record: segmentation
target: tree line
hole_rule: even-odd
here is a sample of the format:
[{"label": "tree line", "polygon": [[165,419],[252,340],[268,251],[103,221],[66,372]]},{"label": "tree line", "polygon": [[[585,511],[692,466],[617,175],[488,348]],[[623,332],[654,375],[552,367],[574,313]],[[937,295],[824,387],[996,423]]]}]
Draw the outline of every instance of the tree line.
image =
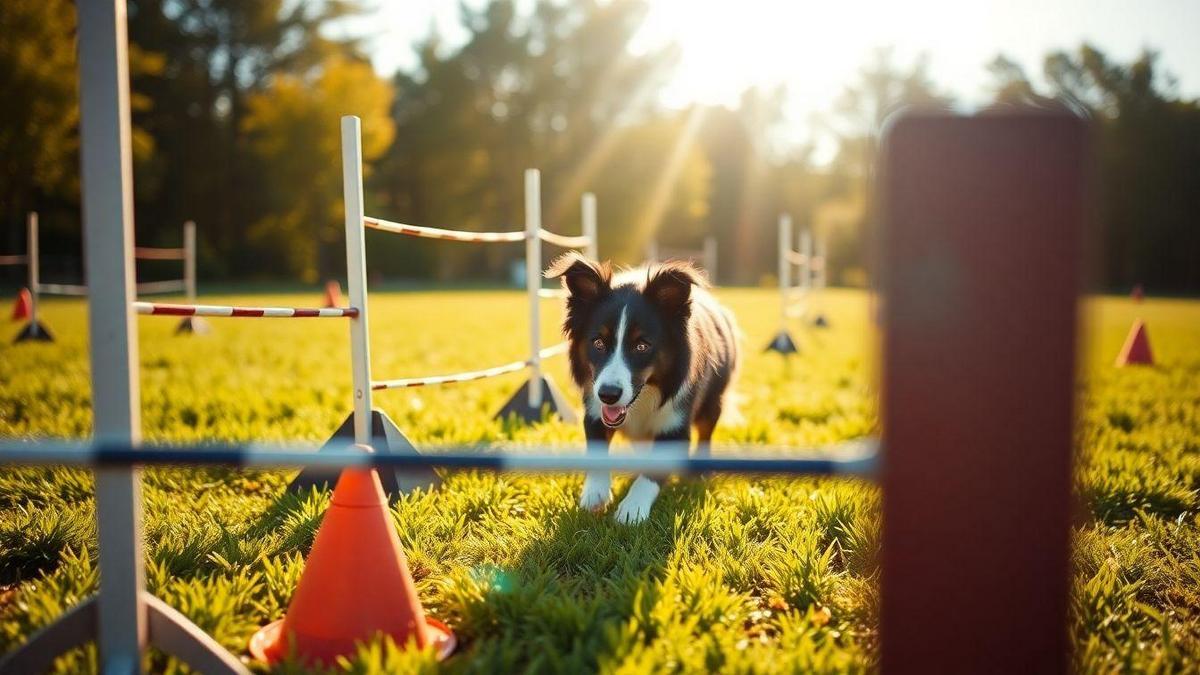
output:
[{"label": "tree line", "polygon": [[[373,71],[361,39],[338,37],[340,22],[365,12],[355,0],[298,3],[281,0],[129,0],[129,25],[137,238],[141,245],[177,246],[181,221],[198,222],[202,279],[317,281],[343,273],[339,116],[361,116],[369,212],[404,222],[473,230],[518,229],[523,219],[522,172],[528,166],[542,169],[545,224],[562,233],[579,231],[578,198],[587,190],[599,196],[602,256],[635,263],[651,237],[669,247],[696,247],[709,232],[719,238],[722,283],[759,283],[774,270],[775,215],[785,210],[828,242],[834,282],[862,283],[874,214],[870,183],[882,126],[889,115],[907,106],[954,107],[955,99],[930,79],[925,59],[900,64],[886,48],[872,54],[826,116],[813,122],[838,145],[833,162],[815,163],[813,146],[781,148],[774,141],[784,120],[785,89],[748,89],[736,105],[664,109],[656,96],[678,61],[673,47],[635,53],[629,45],[647,9],[641,0],[542,0],[525,14],[510,0],[460,10],[466,40],[451,48],[432,33],[417,46],[418,65],[386,79]],[[1200,102],[1184,99],[1151,50],[1120,64],[1088,44],[1045,56],[1038,85],[1017,63],[1000,54],[986,69],[996,105],[1064,106],[1094,121],[1097,137],[1096,206],[1104,237],[1095,285],[1115,291],[1139,282],[1156,292],[1200,292]],[[48,275],[78,274],[80,245],[75,11],[70,0],[7,0],[0,4],[0,88],[9,100],[0,110],[0,254],[22,250],[24,212],[41,212]],[[376,279],[500,279],[522,251],[502,246],[464,246],[385,236],[370,238],[368,266]]]}]

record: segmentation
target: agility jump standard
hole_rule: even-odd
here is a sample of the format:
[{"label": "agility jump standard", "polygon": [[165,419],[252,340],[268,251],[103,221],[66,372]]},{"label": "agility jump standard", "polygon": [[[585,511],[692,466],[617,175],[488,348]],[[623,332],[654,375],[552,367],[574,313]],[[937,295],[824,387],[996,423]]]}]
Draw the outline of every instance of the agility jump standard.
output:
[{"label": "agility jump standard", "polygon": [[[819,290],[826,287],[826,259],[823,245],[818,239],[814,247],[814,239],[810,230],[806,229],[800,232],[800,250],[793,249],[793,222],[790,214],[780,214],[778,225],[778,284],[780,295],[780,330],[772,339],[764,351],[775,351],[785,355],[797,352],[797,348],[787,329],[788,319],[806,313],[814,286]],[[822,327],[827,325],[825,318],[818,314],[813,321],[814,326]],[[792,267],[797,268],[796,285],[792,282]]]},{"label": "agility jump standard", "polygon": [[[40,275],[39,230],[38,213],[32,212],[27,215],[27,251],[24,256],[7,256],[18,261],[9,264],[26,264],[28,272],[28,287],[30,291],[30,311],[29,322],[14,341],[53,341],[53,336],[38,317],[40,295],[54,295],[84,297],[89,294],[87,285],[51,283],[42,283]],[[196,224],[189,220],[183,224],[182,246],[177,248],[145,247],[134,247],[133,257],[138,260],[178,260],[183,262],[183,278],[135,284],[135,292],[139,295],[169,294],[184,293],[189,304],[196,301]],[[177,333],[205,332],[208,326],[194,319],[186,318],[179,325]]]},{"label": "agility jump standard", "polygon": [[[925,673],[930,662],[948,663],[963,671],[1001,670],[1065,673],[1076,313],[1082,232],[1087,218],[1084,172],[1089,137],[1084,123],[1065,114],[1040,113],[967,118],[909,116],[891,125],[883,145],[880,188],[885,206],[883,404],[883,483],[882,666],[887,673]],[[95,460],[100,590],[0,661],[0,672],[42,671],[62,652],[95,638],[102,673],[138,673],[145,646],[155,645],[203,673],[248,673],[241,662],[183,616],[145,591],[139,473],[129,464],[141,444],[132,268],[132,181],[124,2],[81,3],[79,21],[84,217],[91,298],[91,354],[96,447]],[[355,438],[370,439],[361,199],[361,164],[347,171],[347,221],[354,233],[351,302],[359,311],[351,320],[356,392]],[[343,119],[343,137],[358,149],[358,119]],[[0,462],[30,462],[36,455],[18,456],[0,446]],[[1007,268],[1020,256],[1025,272],[1014,279]],[[405,461],[434,464],[436,457],[424,456]],[[970,544],[945,547],[945,540]]]},{"label": "agility jump standard", "polygon": [[717,277],[718,251],[718,243],[715,235],[706,235],[700,249],[690,249],[671,247],[660,247],[657,241],[652,238],[646,245],[645,258],[647,263],[653,263],[668,259],[689,260],[702,265],[709,280],[715,285]]}]

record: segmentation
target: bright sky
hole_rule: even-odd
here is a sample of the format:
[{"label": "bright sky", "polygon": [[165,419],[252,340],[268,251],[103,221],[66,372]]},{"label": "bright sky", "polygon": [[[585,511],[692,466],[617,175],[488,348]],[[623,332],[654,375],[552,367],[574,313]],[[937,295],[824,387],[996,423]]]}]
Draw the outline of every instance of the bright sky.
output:
[{"label": "bright sky", "polygon": [[[906,0],[899,2],[767,0],[651,0],[651,10],[634,46],[640,50],[674,40],[681,48],[681,60],[674,79],[661,94],[665,105],[684,106],[691,102],[733,103],[747,86],[786,84],[790,95],[788,113],[798,140],[804,138],[812,114],[826,110],[876,46],[893,46],[898,63],[907,64],[921,51],[929,55],[931,79],[967,104],[986,101],[986,64],[1000,51],[1024,65],[1029,76],[1040,76],[1042,57],[1052,49],[1073,49],[1087,39],[1116,60],[1129,61],[1146,45],[1161,52],[1160,64],[1177,78],[1180,92],[1192,98],[1200,95],[1200,0]],[[458,0],[383,1],[364,28],[375,36],[370,43],[376,69],[385,75],[416,64],[412,45],[435,27],[448,45],[459,45],[466,37],[458,22]],[[482,5],[485,0],[465,0],[470,6]],[[531,0],[518,2],[527,11]]]}]

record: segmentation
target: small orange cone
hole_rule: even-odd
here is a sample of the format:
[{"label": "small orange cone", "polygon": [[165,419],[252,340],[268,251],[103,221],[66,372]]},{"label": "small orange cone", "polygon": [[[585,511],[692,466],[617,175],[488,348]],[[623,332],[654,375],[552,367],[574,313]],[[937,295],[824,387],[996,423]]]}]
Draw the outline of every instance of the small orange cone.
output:
[{"label": "small orange cone", "polygon": [[447,626],[425,616],[387,505],[387,499],[376,470],[347,469],[342,472],[285,617],[259,630],[250,641],[252,656],[271,665],[293,654],[304,662],[332,665],[338,656],[353,654],[357,645],[381,633],[391,636],[401,646],[411,642],[421,649],[432,645],[441,660],[454,650],[456,638]]},{"label": "small orange cone", "polygon": [[1134,285],[1131,291],[1131,297],[1134,302],[1139,303],[1143,301],[1144,295],[1144,289],[1143,285],[1139,283]]},{"label": "small orange cone", "polygon": [[28,319],[30,315],[32,299],[29,289],[23,287],[19,292],[13,307],[12,318],[13,321]]},{"label": "small orange cone", "polygon": [[342,300],[340,284],[337,280],[328,280],[325,286],[324,301],[324,307],[329,308],[340,307],[342,304]]},{"label": "small orange cone", "polygon": [[1118,367],[1130,365],[1153,365],[1153,358],[1145,325],[1142,320],[1138,319],[1134,323],[1119,355],[1116,361]]}]

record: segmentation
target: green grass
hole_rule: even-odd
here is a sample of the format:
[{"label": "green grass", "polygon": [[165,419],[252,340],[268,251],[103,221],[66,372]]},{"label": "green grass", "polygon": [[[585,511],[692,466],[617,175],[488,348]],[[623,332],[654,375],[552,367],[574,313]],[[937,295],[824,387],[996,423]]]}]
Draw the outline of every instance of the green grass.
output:
[{"label": "green grass", "polygon": [[[869,671],[877,666],[879,490],[847,480],[731,477],[669,482],[647,523],[630,528],[574,508],[582,477],[455,472],[436,491],[395,501],[393,515],[426,609],[455,628],[461,647],[439,667],[428,653],[404,652],[385,642],[373,642],[342,666],[349,671],[562,672],[724,671],[728,672]],[[1072,619],[1073,661],[1082,672],[1197,670],[1200,651],[1200,302],[1097,299],[1087,304],[1077,489],[1087,517],[1076,533]],[[243,655],[251,633],[284,612],[328,500],[322,495],[281,497],[289,473],[214,469],[148,469],[144,474],[147,584],[233,652]],[[350,410],[349,358],[344,323],[213,320],[215,332],[207,337],[174,337],[172,318],[139,319],[143,429],[147,439],[180,442],[253,439],[322,440]],[[864,294],[830,291],[822,301],[833,327],[823,332],[792,326],[804,353],[789,363],[759,350],[777,326],[774,292],[732,289],[720,292],[744,324],[748,356],[739,385],[742,419],[717,430],[717,441],[811,445],[876,433],[874,333]],[[91,474],[71,470],[0,468],[0,654],[98,587]],[[373,293],[373,366],[377,378],[405,377],[489,366],[518,358],[526,344],[523,299],[517,292]],[[51,301],[43,310],[57,344],[0,346],[0,434],[26,438],[88,435],[91,423],[84,305]],[[379,393],[375,401],[418,443],[580,441],[581,429],[553,422],[525,427],[490,420],[523,378],[512,375],[476,384]],[[1160,366],[1117,370],[1110,364],[1134,316],[1145,317]],[[317,294],[206,298],[248,304],[312,304]],[[94,651],[87,647],[59,660],[61,673],[94,669]],[[153,671],[178,672],[178,663],[158,653],[150,655]],[[545,340],[556,339],[558,310],[546,303]],[[566,365],[560,357],[549,367],[552,378],[567,387]]]}]

